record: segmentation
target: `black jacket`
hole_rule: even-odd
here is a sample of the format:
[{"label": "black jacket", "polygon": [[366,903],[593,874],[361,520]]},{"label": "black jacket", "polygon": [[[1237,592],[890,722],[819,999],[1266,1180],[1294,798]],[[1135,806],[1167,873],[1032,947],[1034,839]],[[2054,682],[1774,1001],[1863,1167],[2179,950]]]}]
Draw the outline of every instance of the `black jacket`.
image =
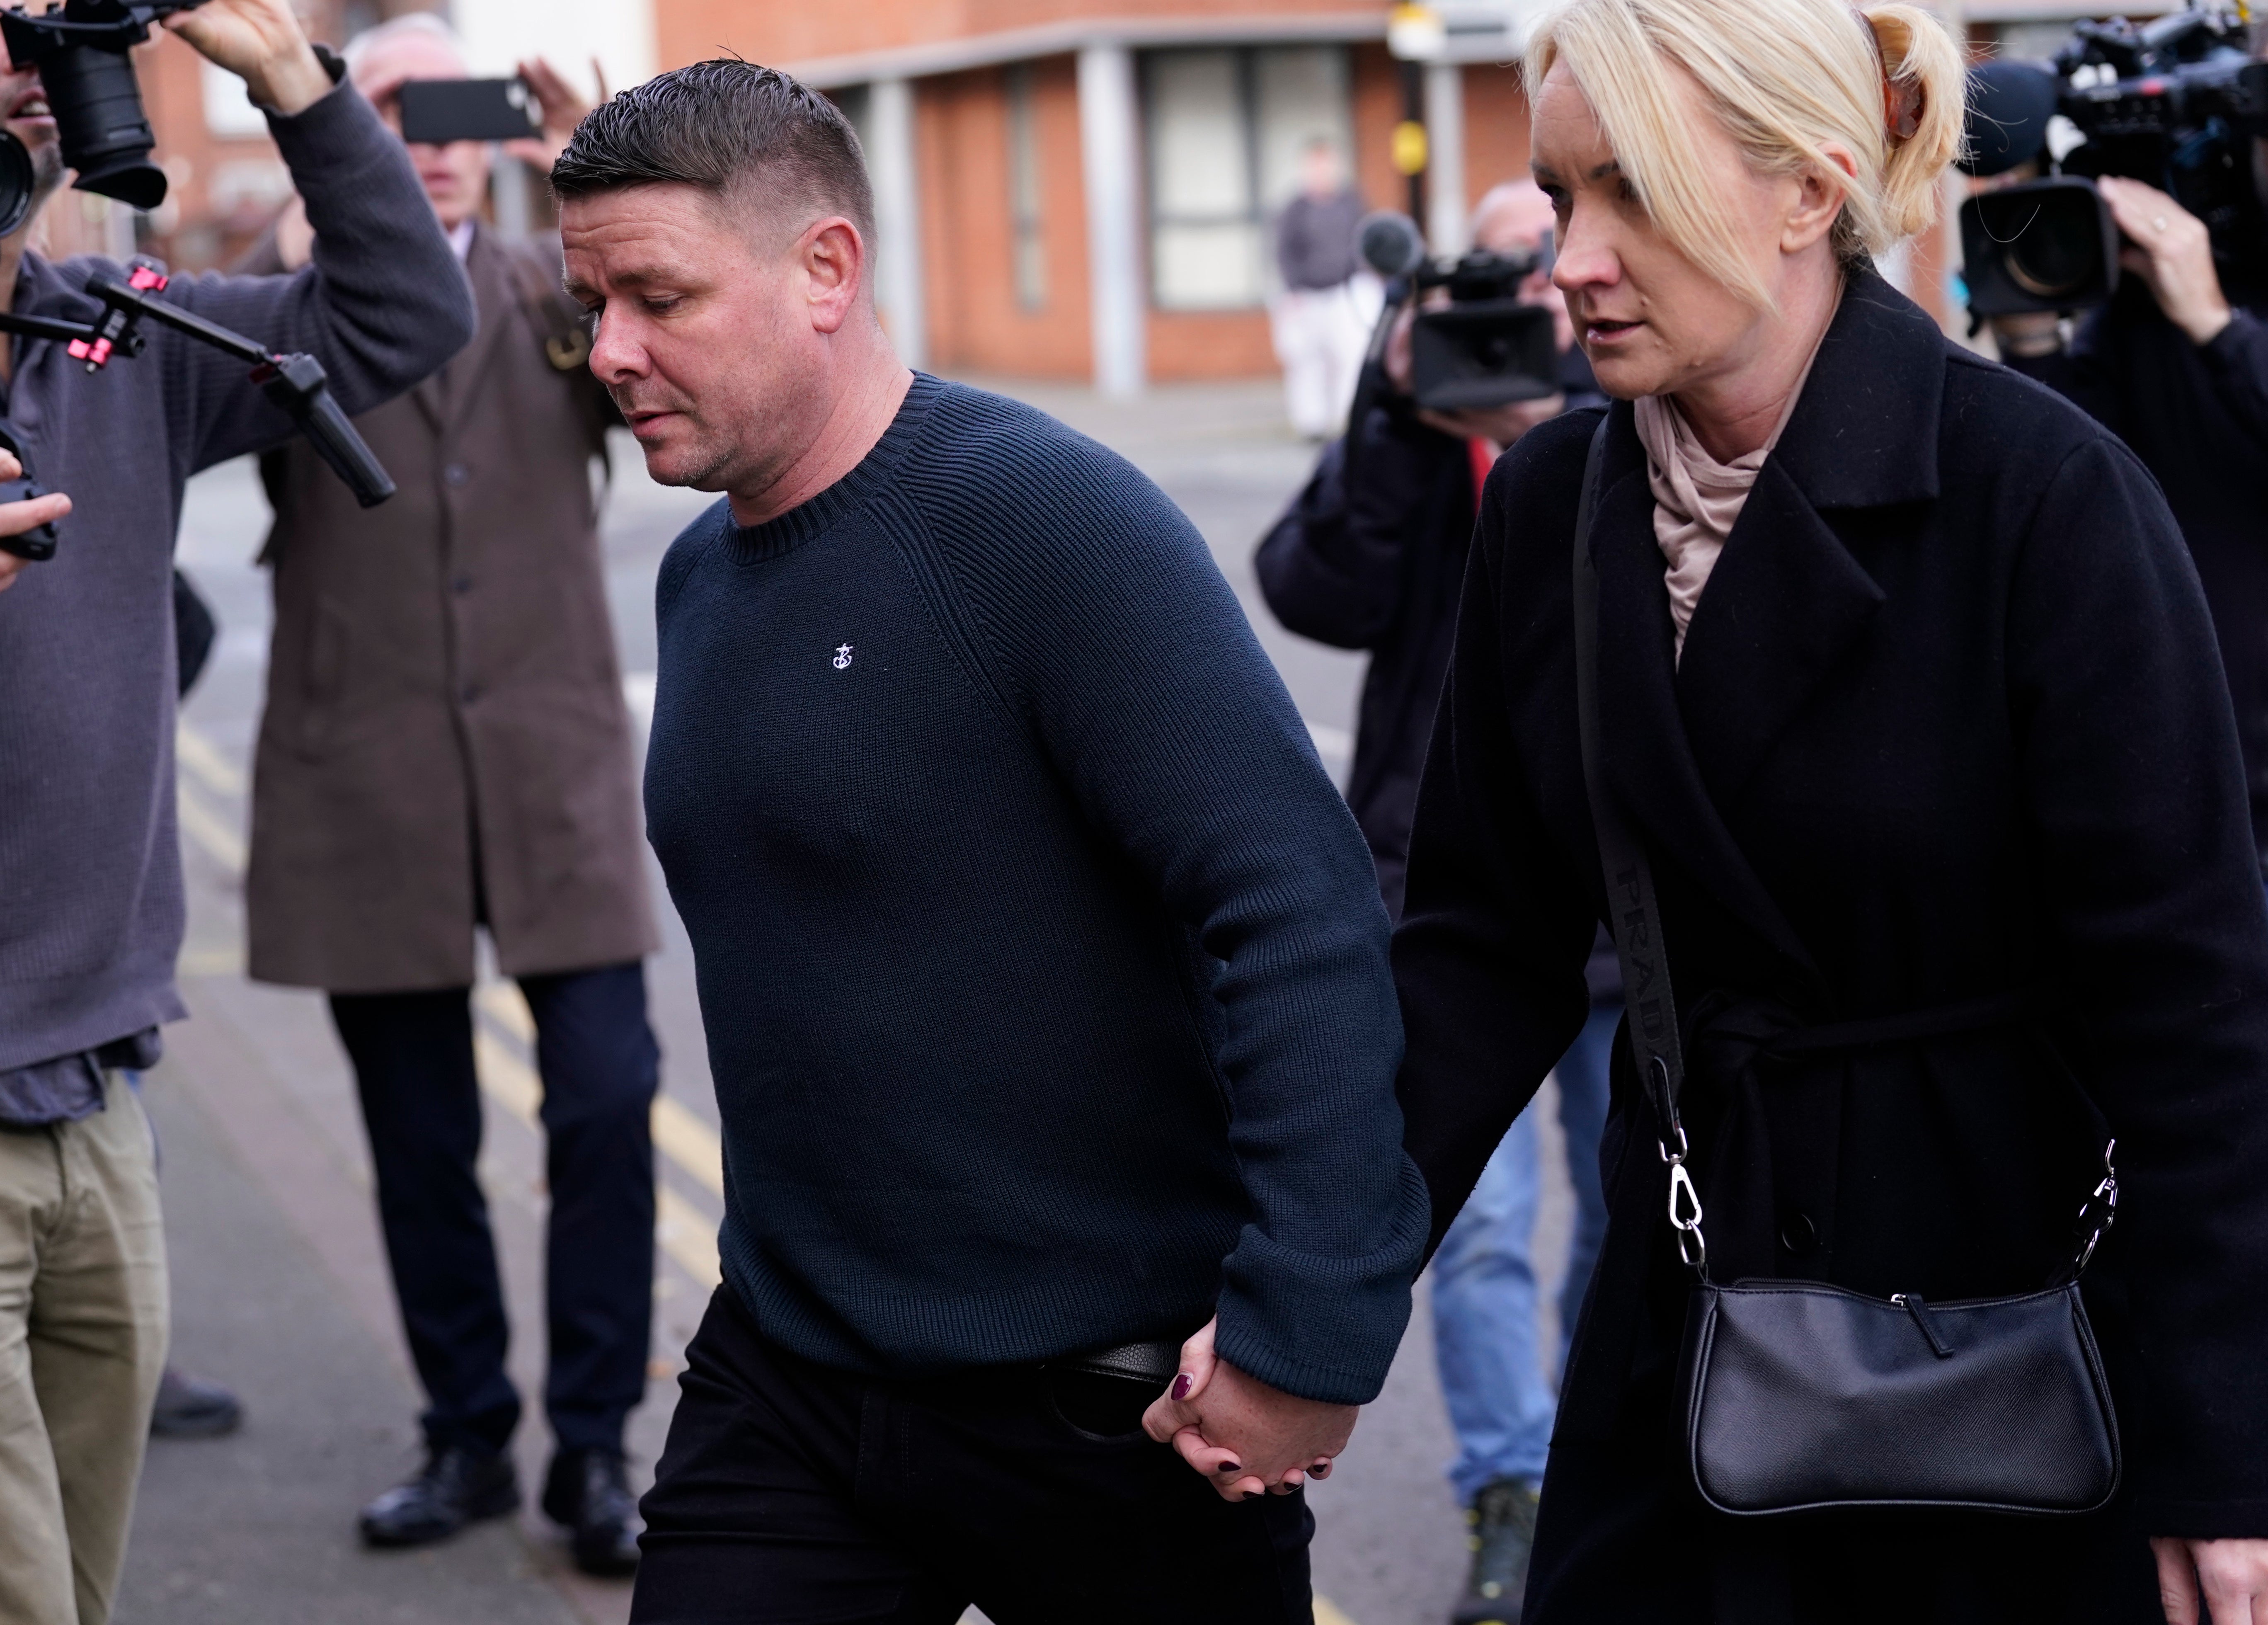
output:
[{"label": "black jacket", "polygon": [[[1370,651],[1346,794],[1372,851],[1389,912],[1398,918],[1403,904],[1410,816],[1449,654],[1476,511],[1475,477],[1469,443],[1422,424],[1407,397],[1389,396],[1366,414],[1351,455],[1344,439],[1327,446],[1310,480],[1258,545],[1254,566],[1270,608],[1287,630],[1336,647]],[[1559,380],[1571,405],[1597,403],[1595,379],[1580,349],[1559,357]],[[1600,971],[1606,993],[1619,1003],[1621,985],[1609,953]]]},{"label": "black jacket", "polygon": [[1476,508],[1475,476],[1468,444],[1419,423],[1405,402],[1366,413],[1349,477],[1346,441],[1328,445],[1310,481],[1258,546],[1255,569],[1271,610],[1288,630],[1334,646],[1370,651],[1346,796],[1369,845],[1390,914],[1401,911],[1411,809],[1448,656]]},{"label": "black jacket", "polygon": [[[2156,1618],[2146,1534],[2268,1535],[2268,913],[2254,858],[2235,728],[2194,568],[2153,480],[2125,447],[2057,396],[1947,342],[1926,315],[1870,273],[1855,279],[1711,580],[1676,668],[1652,502],[1629,408],[1614,407],[1595,528],[1605,772],[1650,848],[1691,1072],[1685,1102],[1717,1278],[1785,1275],[1953,1299],[2033,1289],[2069,1253],[2071,1222],[2111,1132],[2126,1194],[2119,1225],[2087,1280],[2128,1444],[2129,1492],[2106,1514],[2073,1521],[1808,1519],[1800,1529],[1705,1516],[1670,1454],[1669,1387],[1686,1288],[1660,1208],[1666,1178],[1621,1045],[1604,1158],[1612,1215],[1563,1398],[1529,1590],[1531,1625],[1690,1618],[1714,1585],[1719,1619],[1872,1620],[1877,1597],[1901,1621]],[[1409,1040],[1401,1088],[1410,1149],[1430,1183],[1438,1238],[1497,1141],[1584,1019],[1583,961],[1606,904],[1579,753],[1571,622],[1570,536],[1593,413],[1546,425],[1506,454],[1487,484],[1448,681],[1421,792],[1396,964]],[[1997,1031],[1760,1067],[1757,1046],[1783,1028],[1912,1011],[2037,987],[2045,1016]],[[1723,1588],[1776,1575],[1770,1605]],[[2082,1113],[2066,1061],[2097,1111]]]},{"label": "black jacket", "polygon": [[2257,299],[2210,343],[2200,348],[2163,316],[2144,284],[2129,277],[2112,303],[2083,324],[2072,353],[2010,360],[2010,366],[2066,395],[2124,439],[2157,478],[2197,564],[2230,686],[2246,763],[2256,848],[2268,867],[2268,299]]}]

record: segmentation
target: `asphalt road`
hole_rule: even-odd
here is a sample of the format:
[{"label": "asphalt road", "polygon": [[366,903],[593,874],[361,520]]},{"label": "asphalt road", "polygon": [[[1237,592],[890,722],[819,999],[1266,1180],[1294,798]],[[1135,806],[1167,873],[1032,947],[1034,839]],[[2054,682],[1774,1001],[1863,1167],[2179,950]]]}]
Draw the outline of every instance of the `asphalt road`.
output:
[{"label": "asphalt road", "polygon": [[[248,462],[213,469],[192,483],[179,555],[224,627],[212,667],[183,711],[180,802],[191,913],[181,982],[195,1019],[175,1027],[147,1094],[163,1142],[179,1363],[239,1389],[249,1421],[232,1439],[153,1445],[118,1615],[121,1625],[284,1625],[284,1621],[620,1621],[628,1590],[575,1576],[553,1531],[532,1512],[430,1552],[374,1555],[355,1543],[354,1509],[416,1463],[416,1402],[371,1209],[367,1156],[346,1068],[318,995],[248,984],[240,970],[246,776],[257,720],[269,620],[264,577],[254,564],[268,514]],[[1283,633],[1261,604],[1248,563],[1253,543],[1304,477],[1314,454],[1285,433],[1272,386],[1163,388],[1135,403],[1105,403],[1081,390],[1010,387],[1130,456],[1182,505],[1205,535],[1335,772],[1344,772],[1361,660]],[[1450,1451],[1423,1301],[1392,1377],[1331,1481],[1314,1489],[1318,1625],[1433,1625],[1445,1619],[1464,1563],[1462,1522],[1440,1474]],[[666,943],[649,971],[666,1080],[655,1121],[663,1178],[656,1333],[648,1400],[634,1420],[631,1445],[643,1472],[659,1451],[681,1352],[716,1279],[715,1228],[722,1204],[715,1114],[687,943],[656,877]],[[513,1365],[526,1393],[540,1392],[542,1166],[525,1008],[509,983],[485,981],[475,997],[488,1132],[482,1165],[517,1326]],[[652,485],[626,436],[618,442],[604,526],[610,596],[633,710],[650,710],[654,651],[651,586],[667,542],[710,499]],[[1568,1198],[1563,1176],[1549,1181],[1539,1250],[1547,1260],[1563,1255]],[[518,1441],[524,1482],[538,1482],[549,1442],[534,1414]]]}]

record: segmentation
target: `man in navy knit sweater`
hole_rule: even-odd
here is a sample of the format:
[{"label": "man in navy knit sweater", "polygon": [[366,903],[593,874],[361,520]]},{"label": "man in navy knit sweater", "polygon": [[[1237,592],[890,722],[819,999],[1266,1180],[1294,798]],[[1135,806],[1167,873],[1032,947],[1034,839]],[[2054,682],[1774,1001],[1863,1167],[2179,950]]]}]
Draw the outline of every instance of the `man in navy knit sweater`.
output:
[{"label": "man in navy knit sweater", "polygon": [[953,1621],[972,1600],[1001,1625],[1068,1621],[1309,1620],[1304,1476],[1324,1472],[1391,1362],[1429,1216],[1422,1182],[1401,1151],[1392,1082],[1402,1046],[1382,912],[1364,843],[1200,537],[1162,493],[1114,454],[1019,403],[907,372],[879,329],[867,284],[871,198],[855,136],[830,103],[786,77],[737,61],[662,74],[586,119],[556,169],[571,291],[598,315],[593,358],[661,481],[725,493],[670,550],[657,591],[661,667],[645,785],[650,833],[692,941],[725,1139],[724,1282],[696,1338],[652,1493],[633,1620]]}]

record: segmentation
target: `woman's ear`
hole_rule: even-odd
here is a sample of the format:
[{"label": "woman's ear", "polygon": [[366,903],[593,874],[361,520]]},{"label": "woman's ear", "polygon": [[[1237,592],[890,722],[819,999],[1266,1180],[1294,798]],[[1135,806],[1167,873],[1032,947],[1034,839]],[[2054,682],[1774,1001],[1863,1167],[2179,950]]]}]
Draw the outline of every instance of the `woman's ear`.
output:
[{"label": "woman's ear", "polygon": [[1844,205],[1847,181],[1855,179],[1858,167],[1854,155],[1839,143],[1830,143],[1822,149],[1822,155],[1835,174],[1818,165],[1808,165],[1795,178],[1798,183],[1793,203],[1783,224],[1781,247],[1783,254],[1797,254],[1809,248],[1830,231]]}]

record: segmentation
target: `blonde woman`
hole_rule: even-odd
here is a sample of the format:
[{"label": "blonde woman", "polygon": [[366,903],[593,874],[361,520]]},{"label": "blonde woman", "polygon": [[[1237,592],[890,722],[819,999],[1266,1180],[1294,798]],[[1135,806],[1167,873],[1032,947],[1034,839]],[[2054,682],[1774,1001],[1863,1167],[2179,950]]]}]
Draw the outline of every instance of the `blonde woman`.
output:
[{"label": "blonde woman", "polygon": [[[1621,1050],[1604,1158],[1613,1219],[1577,1338],[1526,1589],[1528,1625],[1777,1621],[2268,1621],[2268,927],[2230,708],[2194,572],[2155,485],[2124,447],[2072,407],[1950,343],[1875,265],[1930,220],[1962,125],[1962,62],[1940,25],[1918,8],[1818,0],[1573,0],[1542,25],[1529,53],[1535,174],[1558,211],[1557,283],[1611,407],[1538,428],[1502,460],[1488,484],[1415,832],[1397,964],[1410,1041],[1403,1083],[1410,1148],[1431,1184],[1437,1242],[1504,1130],[1583,1022],[1585,949],[1603,919],[1638,952],[1644,915],[1620,884],[1610,915],[1580,738],[1572,539],[1595,434],[1585,580],[1594,580],[1596,777],[1652,873],[1683,1050],[1681,1140]],[[2060,1517],[1867,1509],[1745,1518],[1719,1509],[1682,1431],[1680,1343],[1694,1282],[1663,1212],[1677,1150],[1700,1186],[1710,1278],[1817,1281],[1911,1310],[1926,1366],[1920,1304],[2029,1293],[2073,1260],[2072,1222],[2114,1134],[2123,1215],[2081,1282],[2125,1447],[2121,1485],[2102,1510]],[[2021,1446],[2035,1393],[1998,1397]]]}]

